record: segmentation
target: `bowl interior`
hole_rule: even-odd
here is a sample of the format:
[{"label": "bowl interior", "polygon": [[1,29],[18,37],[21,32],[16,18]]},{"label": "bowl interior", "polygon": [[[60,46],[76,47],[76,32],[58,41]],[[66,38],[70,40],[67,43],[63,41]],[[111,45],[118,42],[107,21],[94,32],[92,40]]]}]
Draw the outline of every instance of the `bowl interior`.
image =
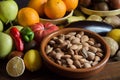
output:
[{"label": "bowl interior", "polygon": [[[65,28],[67,29],[62,29],[51,34],[44,38],[41,44],[41,49],[42,53],[41,53],[44,60],[48,63],[52,65],[57,67],[58,68],[66,71],[75,72],[85,72],[89,71],[94,70],[104,65],[108,60],[110,56],[110,49],[106,43],[101,36],[95,33],[84,29],[78,28]],[[85,68],[79,69],[74,69],[68,68],[61,66],[60,65],[56,63],[51,60],[50,61],[50,57],[49,59],[45,51],[45,48],[49,40],[50,40],[55,36],[57,36],[62,33],[65,34],[71,32],[72,31],[79,32],[80,31],[84,31],[87,36],[88,34],[88,36],[93,38],[97,41],[101,43],[102,47],[102,49],[104,52],[104,58],[99,62],[100,63],[90,68],[86,68],[85,70]]]}]

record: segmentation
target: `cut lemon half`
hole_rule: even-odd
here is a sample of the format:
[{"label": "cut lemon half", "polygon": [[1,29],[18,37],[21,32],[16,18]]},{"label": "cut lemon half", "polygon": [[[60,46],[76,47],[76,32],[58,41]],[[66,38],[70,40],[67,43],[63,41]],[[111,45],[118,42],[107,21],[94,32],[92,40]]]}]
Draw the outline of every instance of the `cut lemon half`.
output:
[{"label": "cut lemon half", "polygon": [[9,76],[10,75],[12,77],[17,77],[21,76],[24,72],[25,68],[25,65],[23,59],[17,56],[14,57],[8,61],[7,65],[6,66],[6,70]]}]

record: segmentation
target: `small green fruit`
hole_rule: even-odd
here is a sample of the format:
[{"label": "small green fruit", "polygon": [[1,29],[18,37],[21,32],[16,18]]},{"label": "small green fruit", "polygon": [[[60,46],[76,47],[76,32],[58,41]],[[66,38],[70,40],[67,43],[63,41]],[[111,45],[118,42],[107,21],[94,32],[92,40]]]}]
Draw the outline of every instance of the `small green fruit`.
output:
[{"label": "small green fruit", "polygon": [[0,58],[4,58],[9,54],[12,49],[13,45],[13,42],[11,36],[2,32],[0,32]]},{"label": "small green fruit", "polygon": [[2,0],[4,1],[0,1],[0,18],[4,23],[8,23],[14,20],[15,20],[16,17],[18,12],[18,7],[17,3],[13,0]]}]

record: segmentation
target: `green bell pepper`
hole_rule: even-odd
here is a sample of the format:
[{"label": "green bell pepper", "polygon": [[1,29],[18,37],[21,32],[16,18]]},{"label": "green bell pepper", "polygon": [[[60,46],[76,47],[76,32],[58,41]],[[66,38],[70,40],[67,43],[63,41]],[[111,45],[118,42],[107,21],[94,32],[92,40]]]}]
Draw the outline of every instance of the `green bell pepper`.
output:
[{"label": "green bell pepper", "polygon": [[34,32],[28,27],[24,27],[20,32],[21,32],[23,40],[27,42],[29,42],[29,41],[33,40],[34,36]]}]

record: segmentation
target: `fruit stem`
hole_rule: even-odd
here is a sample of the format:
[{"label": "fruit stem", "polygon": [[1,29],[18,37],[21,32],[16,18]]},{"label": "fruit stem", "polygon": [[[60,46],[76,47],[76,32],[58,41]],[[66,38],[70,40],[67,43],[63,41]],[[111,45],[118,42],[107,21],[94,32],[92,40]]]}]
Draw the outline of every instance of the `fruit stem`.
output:
[{"label": "fruit stem", "polygon": [[13,26],[13,24],[11,20],[10,22],[10,26]]}]

